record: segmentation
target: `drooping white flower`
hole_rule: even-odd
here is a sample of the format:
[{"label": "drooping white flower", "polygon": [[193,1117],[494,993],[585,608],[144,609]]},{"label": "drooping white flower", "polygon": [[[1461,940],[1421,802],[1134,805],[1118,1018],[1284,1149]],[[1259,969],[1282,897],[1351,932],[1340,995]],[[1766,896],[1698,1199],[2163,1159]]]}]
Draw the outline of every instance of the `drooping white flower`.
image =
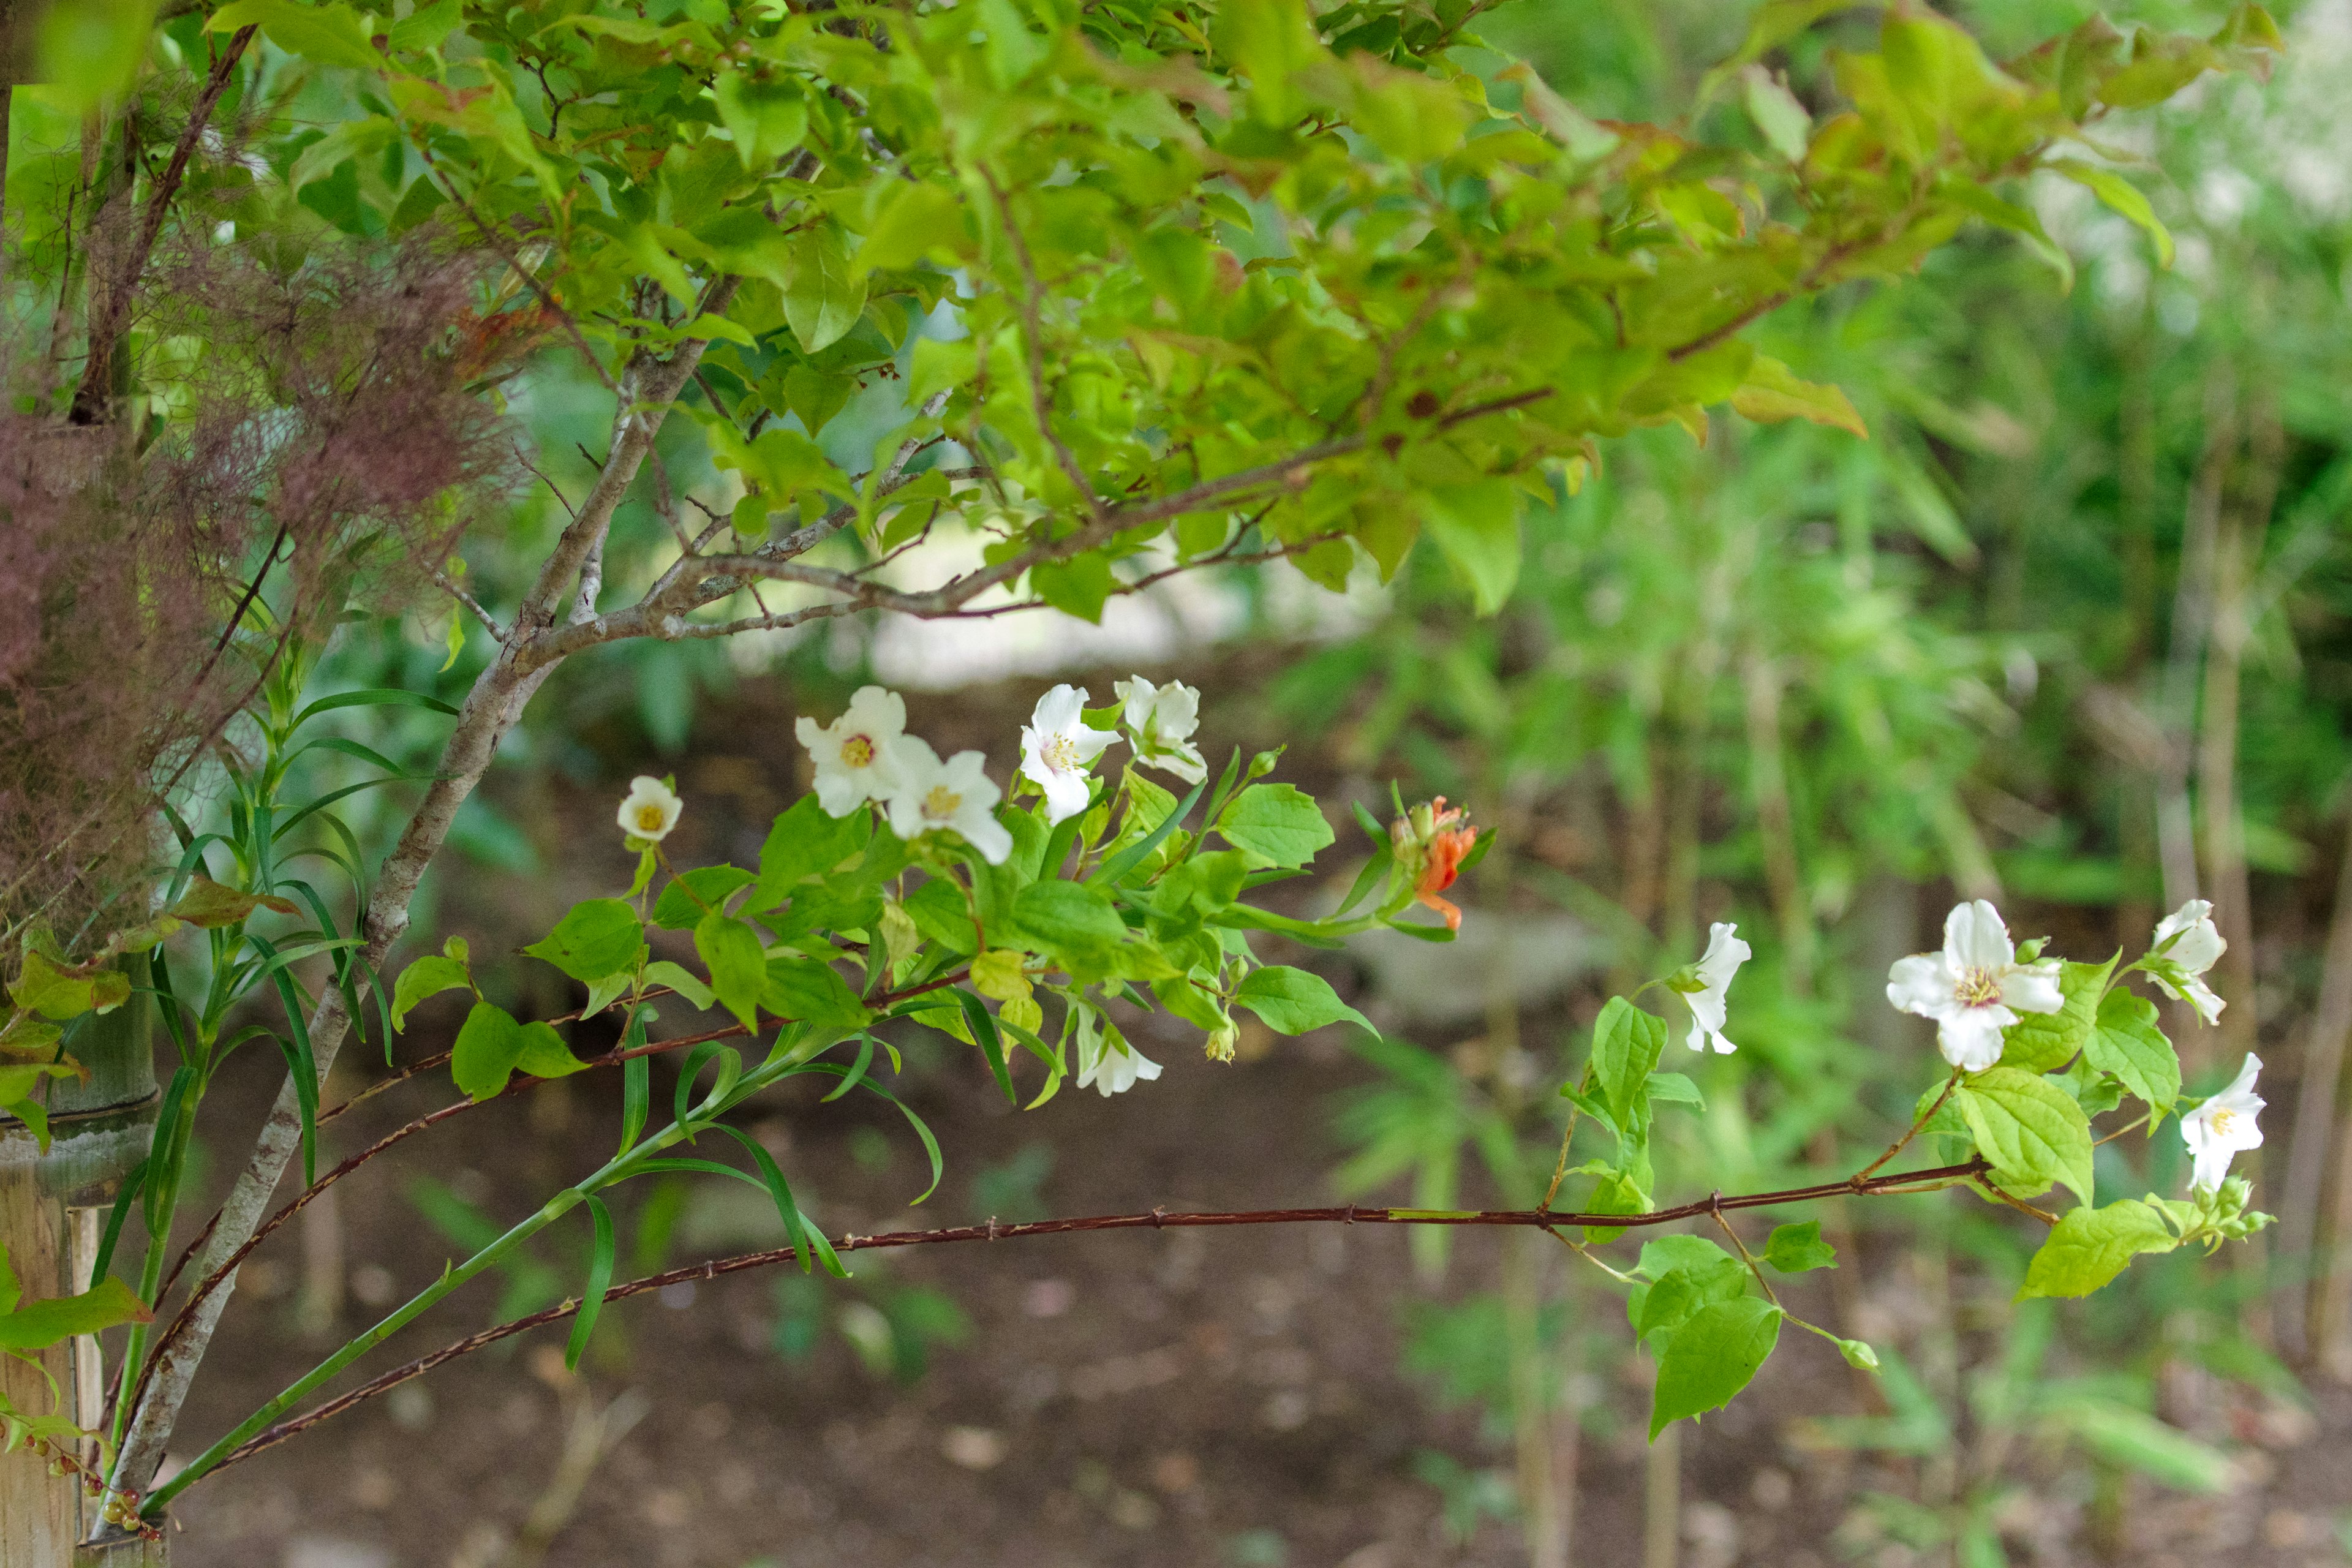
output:
[{"label": "drooping white flower", "polygon": [[2200,899],[2189,900],[2161,921],[2154,932],[2147,971],[2158,986],[2176,1000],[2188,1001],[2207,1025],[2214,1024],[2226,1005],[2201,979],[2227,948],[2210,917],[2211,902]]},{"label": "drooping white flower", "polygon": [[814,787],[821,808],[834,817],[845,816],[866,800],[884,801],[893,793],[897,781],[897,743],[905,733],[905,704],[900,695],[878,686],[866,686],[856,691],[846,710],[829,725],[821,726],[805,715],[796,721],[796,738],[810,752],[815,767]]},{"label": "drooping white flower", "polygon": [[1947,1061],[1969,1072],[1982,1071],[1998,1062],[2002,1049],[2002,1031],[2024,1013],[2057,1013],[2064,1003],[2059,985],[2060,963],[2054,959],[2019,965],[2006,926],[1990,902],[1979,900],[1956,906],[1947,918],[1944,950],[1899,959],[1891,968],[1886,997],[1896,1009],[1933,1018],[1938,1023],[1938,1047]]},{"label": "drooping white flower", "polygon": [[654,843],[661,841],[674,829],[682,813],[681,798],[659,778],[640,774],[632,780],[631,789],[617,812],[617,823],[631,838]]},{"label": "drooping white flower", "polygon": [[1085,810],[1092,795],[1087,766],[1118,737],[1115,731],[1096,730],[1085,723],[1081,712],[1089,694],[1066,683],[1055,686],[1037,701],[1031,723],[1022,731],[1024,752],[1021,773],[1039,785],[1045,798],[1049,823],[1056,824]]},{"label": "drooping white flower", "polygon": [[1161,769],[1191,784],[1203,783],[1207,771],[1204,759],[1191,739],[1198,725],[1199,691],[1179,681],[1159,686],[1139,676],[1115,683],[1115,690],[1124,705],[1122,716],[1137,761]]},{"label": "drooping white flower", "polygon": [[1108,1026],[1091,1008],[1081,1008],[1077,1029],[1079,1071],[1076,1081],[1078,1088],[1094,1087],[1104,1099],[1127,1090],[1139,1081],[1157,1080],[1163,1068],[1145,1057],[1114,1027]]},{"label": "drooping white flower", "polygon": [[992,815],[1003,792],[984,774],[985,757],[976,750],[963,751],[942,762],[929,743],[915,736],[902,736],[894,743],[895,788],[885,803],[891,828],[901,838],[911,840],[926,831],[945,830],[958,834],[992,865],[1003,863],[1013,847],[1012,835]]},{"label": "drooping white flower", "polygon": [[1686,1043],[1691,1051],[1703,1051],[1710,1044],[1717,1054],[1730,1054],[1738,1048],[1722,1032],[1727,1016],[1727,991],[1740,965],[1753,955],[1751,946],[1736,936],[1736,923],[1717,922],[1711,926],[1708,948],[1694,968],[1703,988],[1683,993],[1694,1016]]},{"label": "drooping white flower", "polygon": [[2192,1186],[2200,1192],[2218,1190],[2236,1152],[2259,1147],[2264,1142],[2256,1118],[2266,1104],[2252,1089],[2263,1063],[2249,1052],[2236,1079],[2225,1089],[2180,1119],[2181,1134],[2193,1160]]}]

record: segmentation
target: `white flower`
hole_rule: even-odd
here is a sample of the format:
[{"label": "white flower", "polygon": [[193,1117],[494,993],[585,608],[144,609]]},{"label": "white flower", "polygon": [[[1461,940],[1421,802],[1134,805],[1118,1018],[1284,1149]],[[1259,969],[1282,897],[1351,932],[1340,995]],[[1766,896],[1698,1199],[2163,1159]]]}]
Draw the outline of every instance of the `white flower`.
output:
[{"label": "white flower", "polygon": [[796,738],[811,753],[815,768],[814,786],[820,805],[830,816],[845,816],[865,800],[887,801],[897,784],[897,743],[904,734],[906,720],[903,698],[879,686],[866,686],[856,691],[846,710],[831,725],[822,726],[804,715],[796,721]]},{"label": "white flower", "polygon": [[2200,1193],[2217,1191],[2236,1152],[2260,1147],[2264,1140],[2256,1120],[2265,1102],[2252,1091],[2263,1063],[2249,1052],[2235,1080],[2179,1121],[2184,1141],[2193,1159],[2192,1186]]},{"label": "white flower", "polygon": [[681,798],[662,781],[647,774],[634,777],[630,791],[618,809],[617,823],[630,837],[646,842],[659,842],[674,829],[682,813]]},{"label": "white flower", "polygon": [[1207,771],[1204,759],[1191,739],[1198,725],[1199,690],[1177,681],[1160,688],[1140,676],[1115,683],[1115,691],[1125,706],[1122,716],[1138,762],[1161,769],[1191,784],[1203,783]]},{"label": "white flower", "polygon": [[1717,1054],[1730,1054],[1738,1048],[1722,1032],[1727,1017],[1727,992],[1740,965],[1753,955],[1751,946],[1736,936],[1736,924],[1717,921],[1711,926],[1709,945],[1695,969],[1704,988],[1683,994],[1694,1017],[1686,1043],[1692,1051],[1703,1051],[1710,1043]]},{"label": "white flower", "polygon": [[931,829],[956,832],[992,865],[1003,863],[1013,847],[1012,835],[992,815],[1003,792],[984,774],[985,757],[976,750],[966,750],[942,763],[929,744],[918,737],[901,736],[894,742],[893,764],[897,785],[885,803],[891,828],[901,838],[910,840]]},{"label": "white flower", "polygon": [[1083,722],[1082,709],[1089,694],[1066,683],[1055,686],[1037,701],[1031,724],[1022,731],[1024,756],[1020,773],[1039,785],[1045,798],[1049,823],[1056,824],[1085,810],[1092,795],[1087,766],[1118,737],[1115,731],[1095,730]]},{"label": "white flower", "polygon": [[1956,906],[1947,918],[1945,948],[1938,952],[1905,957],[1892,966],[1886,994],[1895,1008],[1937,1019],[1940,1051],[1948,1062],[1972,1073],[1995,1065],[2002,1051],[2002,1031],[2024,1013],[2055,1014],[2063,1006],[2056,959],[2020,965],[2004,923],[1991,903],[1979,900]]},{"label": "white flower", "polygon": [[1105,1099],[1130,1089],[1138,1080],[1156,1080],[1163,1071],[1161,1066],[1146,1058],[1115,1029],[1105,1025],[1091,1007],[1081,1008],[1076,1037],[1080,1068],[1076,1082],[1078,1088],[1095,1087]]},{"label": "white flower", "polygon": [[2160,922],[2153,935],[2147,972],[2158,986],[2176,1000],[2188,1001],[2205,1023],[2213,1026],[2226,1005],[2201,979],[2227,948],[2210,918],[2211,902],[2200,899],[2189,900]]}]

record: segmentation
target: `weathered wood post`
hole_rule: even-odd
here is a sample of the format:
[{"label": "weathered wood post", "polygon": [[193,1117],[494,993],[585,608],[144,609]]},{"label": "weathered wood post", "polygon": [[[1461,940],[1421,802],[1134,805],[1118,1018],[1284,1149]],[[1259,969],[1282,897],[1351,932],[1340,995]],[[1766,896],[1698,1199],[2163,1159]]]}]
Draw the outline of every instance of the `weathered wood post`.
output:
[{"label": "weathered wood post", "polygon": [[[32,1130],[13,1117],[0,1116],[0,1237],[27,1300],[73,1294],[88,1288],[105,1220],[127,1176],[150,1148],[159,1098],[153,1071],[152,1001],[135,989],[131,1001],[108,1015],[86,1016],[69,1037],[68,1051],[89,1069],[87,1079],[52,1080],[49,1152],[44,1154]],[[139,1542],[84,1552],[78,1545],[97,1523],[97,1500],[87,1496],[79,1475],[51,1476],[47,1461],[23,1447],[0,1457],[0,1563],[8,1568],[130,1568],[163,1563],[164,1547]],[[38,1368],[15,1356],[0,1357],[0,1392],[22,1409],[46,1411],[60,1399],[86,1428],[99,1426],[107,1378],[97,1337],[85,1336],[41,1353]],[[130,961],[134,989],[147,984],[147,961],[142,956]]]}]

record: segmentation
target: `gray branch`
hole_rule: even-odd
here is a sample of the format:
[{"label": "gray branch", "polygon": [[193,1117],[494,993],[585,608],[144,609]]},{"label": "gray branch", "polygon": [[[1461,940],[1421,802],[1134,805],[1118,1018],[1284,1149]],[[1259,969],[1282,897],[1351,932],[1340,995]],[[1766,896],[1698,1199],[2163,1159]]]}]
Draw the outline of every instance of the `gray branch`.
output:
[{"label": "gray branch", "polygon": [[[456,815],[488,768],[499,745],[560,658],[526,656],[567,609],[575,616],[593,611],[604,542],[614,515],[649,452],[667,412],[693,372],[705,344],[688,341],[666,361],[640,352],[623,373],[610,458],[528,594],[498,658],[479,675],[459,712],[436,774],[384,866],[363,915],[361,962],[369,972],[378,972],[408,925],[409,905],[426,867],[441,848]],[[186,1332],[167,1347],[129,1429],[110,1482],[116,1491],[145,1491],[155,1474],[192,1382],[236,1283],[232,1275],[201,1304]],[[291,1080],[283,1089],[219,1216],[194,1277],[209,1275],[253,1235],[286,1168],[300,1147],[300,1117]],[[330,988],[313,1013],[310,1027],[319,1077],[323,1083],[351,1021],[339,993]],[[704,308],[722,310],[738,280],[723,278],[709,289]]]}]

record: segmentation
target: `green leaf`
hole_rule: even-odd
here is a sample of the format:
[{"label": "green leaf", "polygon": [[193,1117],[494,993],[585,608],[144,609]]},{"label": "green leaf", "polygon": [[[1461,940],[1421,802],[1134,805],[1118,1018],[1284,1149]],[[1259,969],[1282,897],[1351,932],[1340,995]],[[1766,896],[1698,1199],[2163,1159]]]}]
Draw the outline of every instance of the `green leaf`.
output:
[{"label": "green leaf", "polygon": [[607,1206],[592,1193],[583,1197],[593,1223],[590,1267],[564,1356],[567,1370],[575,1370],[594,1330],[612,1280],[616,1253],[614,1227]]},{"label": "green leaf", "polygon": [[765,171],[801,144],[808,130],[808,112],[804,96],[797,81],[779,77],[762,82],[748,73],[732,69],[719,72],[711,89],[720,123],[732,136],[740,160],[746,170]]},{"label": "green leaf", "polygon": [[724,864],[698,868],[673,878],[656,900],[649,917],[652,924],[667,931],[695,928],[709,913],[719,910],[731,893],[754,881],[753,874],[740,868]]},{"label": "green leaf", "polygon": [[1325,979],[1306,970],[1270,964],[1252,971],[1235,991],[1234,1002],[1249,1009],[1276,1033],[1296,1036],[1340,1021],[1350,1022],[1369,1031],[1373,1027],[1359,1011],[1341,1001]]},{"label": "green leaf", "polygon": [[840,230],[825,223],[794,237],[789,249],[783,285],[783,306],[786,321],[803,353],[814,355],[840,340],[856,325],[866,306],[866,284],[863,276],[852,276]]},{"label": "green leaf", "polygon": [[1646,1120],[1644,1106],[1648,1079],[1661,1058],[1667,1036],[1665,1022],[1622,997],[1612,997],[1595,1020],[1591,1066],[1604,1101],[1619,1127],[1630,1127]]},{"label": "green leaf", "polygon": [[862,805],[847,816],[837,818],[825,815],[814,794],[803,796],[776,817],[760,853],[758,876],[744,908],[751,912],[765,911],[782,903],[809,878],[825,876],[860,850],[873,832],[866,807]]},{"label": "green leaf", "polygon": [[1790,90],[1760,66],[1750,66],[1745,72],[1745,104],[1750,119],[1773,150],[1790,163],[1801,163],[1805,155],[1811,123],[1810,113]]},{"label": "green leaf", "polygon": [[2086,1203],[2091,1202],[2093,1146],[2088,1122],[2077,1102],[2050,1080],[2011,1068],[1997,1066],[1965,1080],[1953,1095],[1978,1146],[2004,1184],[2036,1192],[2054,1180],[2064,1184]]},{"label": "green leaf", "polygon": [[[528,1047],[522,1026],[503,1009],[486,1001],[478,1001],[469,1012],[454,1045],[450,1068],[456,1087],[478,1103],[502,1092]],[[543,1023],[534,1027],[547,1029]]]},{"label": "green leaf", "polygon": [[395,985],[390,1018],[393,1030],[403,1030],[407,1015],[426,997],[452,989],[471,988],[468,947],[462,938],[448,938],[442,953],[420,957],[404,969]]},{"label": "green leaf", "polygon": [[643,975],[646,987],[666,986],[698,1009],[709,1009],[716,999],[716,994],[703,980],[676,963],[668,960],[656,960],[646,965]]},{"label": "green leaf", "polygon": [[546,961],[573,979],[588,984],[635,969],[645,946],[644,932],[636,910],[619,899],[597,899],[582,901],[568,910],[546,937],[522,949],[525,953]]},{"label": "green leaf", "polygon": [[2057,1069],[2085,1046],[2116,960],[2113,956],[2105,963],[2095,965],[2068,962],[2062,965],[2060,985],[2063,1005],[2056,1014],[2025,1014],[2004,1032],[2000,1064],[2032,1075]]},{"label": "green leaf", "polygon": [[284,915],[299,914],[299,906],[284,897],[240,891],[200,876],[192,878],[185,894],[166,911],[185,923],[210,930],[239,925],[257,909],[266,908]]},{"label": "green leaf", "polygon": [[1647,1081],[1647,1092],[1653,1103],[1668,1103],[1687,1105],[1704,1110],[1705,1100],[1695,1083],[1685,1074],[1653,1071]]},{"label": "green leaf", "polygon": [[2157,1208],[2140,1199],[2124,1199],[2098,1209],[2080,1205],[2065,1214],[2031,1260],[2019,1297],[2081,1297],[2098,1289],[2117,1277],[2136,1255],[2168,1252],[2179,1244]]},{"label": "green leaf", "polygon": [[1777,1343],[1782,1310],[1759,1298],[1746,1297],[1707,1304],[1673,1331],[1660,1355],[1650,1428],[1652,1440],[1673,1420],[1698,1415],[1724,1405],[1750,1382]]},{"label": "green leaf", "polygon": [[2169,269],[2175,258],[2175,244],[2166,226],[2156,216],[2145,195],[2123,177],[2110,170],[2071,160],[2055,160],[2042,165],[2090,189],[2105,205],[2146,231],[2155,247],[2159,268]]},{"label": "green leaf", "polygon": [[1128,930],[1108,897],[1093,887],[1060,880],[1046,880],[1021,888],[1013,899],[1013,916],[1021,931],[1035,950],[1049,955],[1072,955],[1086,961],[1096,960],[1125,941]]},{"label": "green leaf", "polygon": [[1745,381],[1731,394],[1731,406],[1743,416],[1759,423],[1775,423],[1799,418],[1868,438],[1868,429],[1844,392],[1833,384],[1815,384],[1800,379],[1781,362],[1759,353],[1750,363]]},{"label": "green leaf", "polygon": [[516,1057],[516,1069],[534,1078],[552,1079],[587,1069],[589,1064],[575,1057],[551,1025],[537,1021],[520,1026],[520,1047]]},{"label": "green leaf", "polygon": [[1483,616],[1496,613],[1517,585],[1521,559],[1520,514],[1523,497],[1510,480],[1496,479],[1474,484],[1433,489],[1425,495],[1423,518],[1424,531],[1459,574],[1471,591],[1476,614]]},{"label": "green leaf", "polygon": [[1306,866],[1335,836],[1314,800],[1289,784],[1255,784],[1240,792],[1219,816],[1214,829],[1230,843],[1250,854],[1253,868]]},{"label": "green leaf", "polygon": [[709,973],[713,992],[721,1006],[733,1015],[747,1030],[757,1029],[757,1007],[767,983],[767,961],[762,942],[755,930],[748,923],[712,910],[696,925],[694,934],[695,945]]},{"label": "green leaf", "polygon": [[[963,204],[957,193],[942,186],[925,183],[900,183],[896,196],[867,229],[851,261],[852,276],[862,279],[875,270],[905,268],[934,255],[952,261],[966,246]],[[909,400],[919,402],[924,394],[910,387]],[[934,341],[926,339],[921,346],[930,346]],[[954,383],[966,378],[957,374]]]},{"label": "green leaf", "polygon": [[59,1023],[88,1013],[107,1013],[129,1000],[131,987],[127,973],[105,965],[62,965],[30,946],[25,950],[20,976],[8,986],[9,994],[19,1008]]},{"label": "green leaf", "polygon": [[1643,1294],[1633,1326],[1646,1343],[1653,1334],[1675,1330],[1709,1305],[1743,1299],[1747,1294],[1749,1273],[1743,1262],[1718,1252],[1718,1256],[1667,1270]]},{"label": "green leaf", "polygon": [[2089,1066],[2115,1076],[2124,1087],[2160,1114],[2170,1111],[2182,1088],[2180,1067],[2176,1051],[2161,1029],[2155,1004],[2127,990],[2119,988],[2109,992],[2099,1005],[2096,1021],[2084,1047]]},{"label": "green leaf", "polygon": [[1762,1258],[1767,1264],[1783,1273],[1800,1273],[1824,1268],[1836,1268],[1834,1248],[1822,1238],[1820,1221],[1811,1220],[1777,1226],[1769,1235]]},{"label": "green leaf", "polygon": [[855,1029],[865,1023],[868,1013],[847,984],[831,965],[814,959],[782,956],[766,960],[764,987],[760,995],[761,1006],[780,1016],[828,1028]]},{"label": "green leaf", "polygon": [[78,1335],[93,1334],[121,1324],[152,1322],[153,1313],[121,1279],[109,1276],[91,1289],[74,1296],[37,1300],[21,1304],[0,1317],[0,1351],[21,1352],[48,1348]]},{"label": "green leaf", "polygon": [[383,71],[386,59],[373,47],[369,25],[347,5],[332,3],[298,4],[293,0],[234,0],[213,14],[205,26],[213,32],[231,31],[258,24],[271,42],[288,53],[320,64],[370,72]]}]

